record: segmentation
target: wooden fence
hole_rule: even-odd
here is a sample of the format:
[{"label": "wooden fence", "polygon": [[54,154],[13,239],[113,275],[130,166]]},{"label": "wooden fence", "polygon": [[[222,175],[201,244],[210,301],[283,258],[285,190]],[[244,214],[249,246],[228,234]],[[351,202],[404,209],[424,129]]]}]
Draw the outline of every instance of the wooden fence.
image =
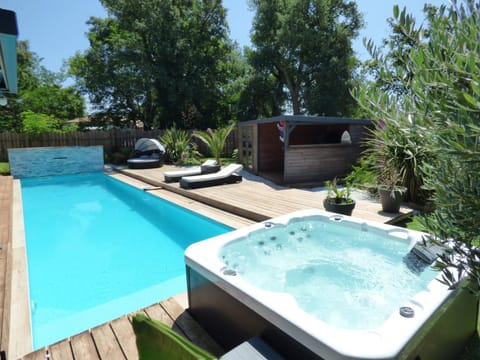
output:
[{"label": "wooden fence", "polygon": [[[106,131],[98,131],[58,133],[46,133],[35,135],[20,133],[0,133],[0,162],[4,162],[8,161],[8,154],[7,149],[12,148],[41,147],[78,146],[86,146],[103,145],[105,153],[110,154],[113,152],[128,148],[133,149],[136,141],[142,137],[153,138],[158,138],[163,134],[164,130],[153,130],[149,131],[130,129],[113,129]],[[237,146],[236,135],[236,131],[233,131],[227,140],[226,145],[226,152],[230,155]],[[197,141],[200,152],[205,153],[206,147]]]}]

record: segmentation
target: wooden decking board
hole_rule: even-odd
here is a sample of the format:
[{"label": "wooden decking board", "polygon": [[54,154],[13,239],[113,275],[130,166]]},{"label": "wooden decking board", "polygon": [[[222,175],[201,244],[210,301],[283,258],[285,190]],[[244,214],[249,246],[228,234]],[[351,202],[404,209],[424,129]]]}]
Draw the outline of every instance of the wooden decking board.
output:
[{"label": "wooden decking board", "polygon": [[144,309],[145,313],[151,318],[153,318],[159,320],[168,325],[171,327],[174,323],[174,319],[165,311],[165,309],[158,304],[154,304]]},{"label": "wooden decking board", "polygon": [[53,360],[74,360],[73,354],[72,351],[70,344],[68,340],[64,340],[62,341],[57,343],[50,346],[49,347],[50,359]]},{"label": "wooden decking board", "polygon": [[[192,338],[193,337],[189,328],[181,325],[179,319],[185,314],[189,314],[172,298],[170,298],[165,300],[158,304],[155,304],[144,309],[144,312],[150,317],[161,321],[170,326],[174,331],[183,336],[189,339],[198,345],[203,347],[208,340],[204,340],[207,338],[196,339],[196,341],[193,341]],[[200,329],[199,332],[205,332]]]},{"label": "wooden decking board", "polygon": [[48,359],[48,353],[49,354],[47,349],[43,349],[36,351],[27,355],[22,359],[26,360],[43,360]]},{"label": "wooden decking board", "polygon": [[219,346],[213,339],[192,317],[186,310],[176,319],[176,324],[182,329],[186,337],[193,343],[209,352],[214,355],[219,357],[225,353],[224,349]]},{"label": "wooden decking board", "polygon": [[135,336],[131,322],[131,318],[135,313],[142,312],[155,319],[165,323],[178,333],[202,348],[218,356],[222,355],[224,351],[205,331],[174,298],[170,298],[128,315],[126,315],[57,343],[23,356],[22,360],[52,359],[57,360],[65,360],[114,359],[139,360]]},{"label": "wooden decking board", "polygon": [[[176,169],[170,166],[165,166],[161,168],[140,170],[124,169],[118,170],[125,174],[195,200],[250,219],[256,221],[261,221],[302,209],[314,208],[323,209],[323,200],[326,195],[326,191],[312,191],[308,189],[291,188],[274,185],[246,173],[243,181],[241,183],[186,190],[181,188],[178,183],[163,183],[163,172]],[[359,198],[352,216],[383,222],[387,222],[400,214],[382,213],[380,203],[371,199],[363,199]],[[406,207],[402,207],[401,212],[406,213],[411,210]]]},{"label": "wooden decking board", "polygon": [[92,360],[99,360],[100,358],[91,335],[91,332],[85,331],[71,338],[71,345],[74,356],[75,359]]},{"label": "wooden decking board", "polygon": [[104,325],[98,326],[92,329],[91,332],[92,336],[98,352],[101,359],[115,359],[122,360],[126,358],[109,323]]},{"label": "wooden decking board", "polygon": [[0,319],[2,323],[0,327],[0,350],[6,351],[9,339],[8,329],[8,325],[10,322],[10,312],[5,310],[10,308],[10,286],[7,282],[7,279],[10,279],[11,269],[11,263],[9,259],[9,255],[11,252],[11,234],[12,214],[13,192],[13,178],[10,176],[0,176],[0,244],[2,248],[0,250]]},{"label": "wooden decking board", "polygon": [[118,342],[124,354],[128,360],[137,360],[139,356],[135,341],[135,335],[133,329],[129,320],[127,316],[123,316],[119,318],[112,321],[111,324],[113,330],[116,336]]}]

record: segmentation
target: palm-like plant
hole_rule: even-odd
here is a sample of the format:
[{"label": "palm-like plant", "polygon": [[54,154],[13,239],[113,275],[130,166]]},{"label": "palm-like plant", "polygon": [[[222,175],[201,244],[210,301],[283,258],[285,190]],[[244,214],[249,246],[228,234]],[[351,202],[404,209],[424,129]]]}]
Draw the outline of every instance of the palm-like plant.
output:
[{"label": "palm-like plant", "polygon": [[166,156],[168,161],[175,163],[181,162],[190,145],[191,137],[189,133],[183,130],[177,129],[174,125],[172,128],[166,130],[164,134],[160,138],[160,140],[165,147]]},{"label": "palm-like plant", "polygon": [[237,124],[233,123],[228,126],[219,128],[215,130],[210,129],[210,128],[205,131],[194,131],[193,135],[207,145],[212,155],[216,160],[219,165],[221,163],[220,158],[224,150],[226,140],[230,133],[231,133]]}]

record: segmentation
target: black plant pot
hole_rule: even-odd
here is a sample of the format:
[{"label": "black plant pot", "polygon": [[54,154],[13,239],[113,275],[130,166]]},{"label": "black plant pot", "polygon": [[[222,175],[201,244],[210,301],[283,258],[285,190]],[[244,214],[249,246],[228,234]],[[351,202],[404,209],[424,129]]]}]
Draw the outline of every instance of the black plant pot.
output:
[{"label": "black plant pot", "polygon": [[382,206],[382,211],[390,213],[398,213],[405,193],[406,192],[406,188],[391,189],[387,187],[378,186],[380,187],[378,189]]},{"label": "black plant pot", "polygon": [[345,215],[351,216],[353,211],[356,204],[354,200],[352,203],[335,203],[335,200],[330,198],[325,198],[323,202],[324,207],[326,211],[332,212]]}]

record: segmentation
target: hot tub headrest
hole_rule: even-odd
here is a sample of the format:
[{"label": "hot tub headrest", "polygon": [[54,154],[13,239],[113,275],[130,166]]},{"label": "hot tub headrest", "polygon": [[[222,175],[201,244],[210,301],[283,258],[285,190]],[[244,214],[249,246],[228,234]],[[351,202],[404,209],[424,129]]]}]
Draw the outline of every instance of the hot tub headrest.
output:
[{"label": "hot tub headrest", "polygon": [[423,243],[416,243],[410,252],[414,254],[424,262],[428,264],[432,264],[435,260],[445,252],[445,247],[435,244],[431,242],[427,242]]}]

